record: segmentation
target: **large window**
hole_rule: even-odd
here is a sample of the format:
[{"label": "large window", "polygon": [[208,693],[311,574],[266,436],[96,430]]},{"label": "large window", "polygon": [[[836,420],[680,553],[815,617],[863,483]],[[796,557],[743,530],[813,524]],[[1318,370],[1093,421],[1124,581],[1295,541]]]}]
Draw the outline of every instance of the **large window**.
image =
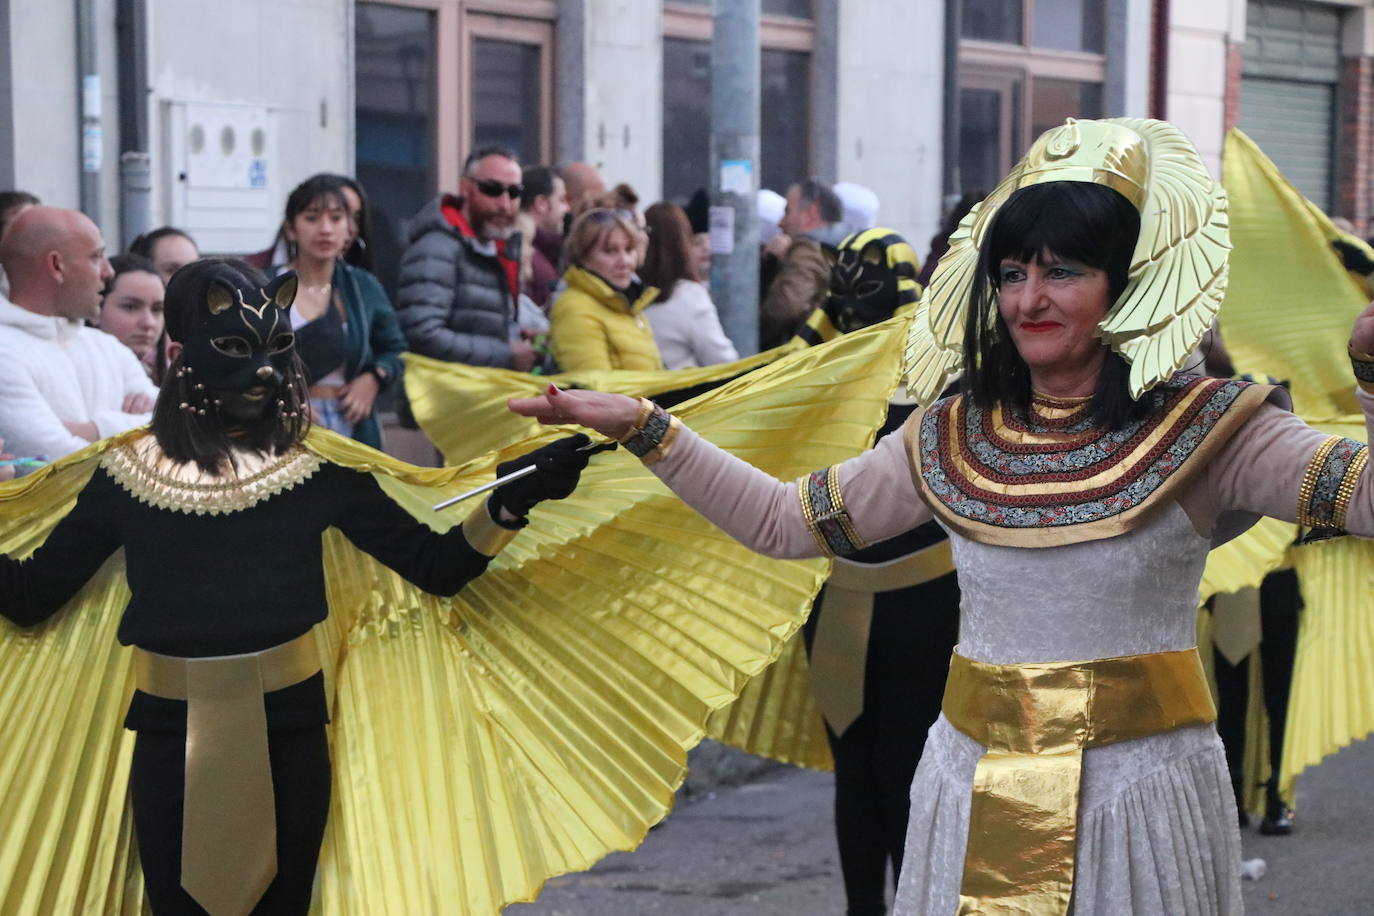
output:
[{"label": "large window", "polygon": [[1105,0],[964,0],[961,8],[959,170],[961,191],[991,190],[1037,135],[1071,117],[1104,117],[1102,94],[1104,74]]},{"label": "large window", "polygon": [[394,274],[404,241],[405,223],[431,197],[435,186],[435,79],[434,11],[369,3],[358,3],[356,13],[356,177],[369,193],[375,262],[385,285],[394,287]]},{"label": "large window", "polygon": [[356,138],[357,177],[369,192],[377,273],[392,292],[401,251],[407,242],[410,220],[440,189],[456,191],[462,159],[477,146],[493,144],[511,147],[525,163],[550,161],[553,150],[553,25],[557,0],[362,0],[355,10]]},{"label": "large window", "polygon": [[[791,183],[807,178],[811,171],[812,46],[814,38],[810,0],[763,0],[760,30],[761,56],[760,186],[784,192]],[[684,203],[697,188],[710,188],[711,20],[709,0],[679,0],[665,4],[665,31],[663,61],[663,196]]]}]

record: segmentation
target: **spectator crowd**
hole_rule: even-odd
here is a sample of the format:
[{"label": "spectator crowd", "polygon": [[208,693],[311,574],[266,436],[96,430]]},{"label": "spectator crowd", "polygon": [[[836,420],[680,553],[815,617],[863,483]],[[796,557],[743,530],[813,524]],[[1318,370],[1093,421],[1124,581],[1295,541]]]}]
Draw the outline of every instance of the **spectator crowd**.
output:
[{"label": "spectator crowd", "polygon": [[[482,146],[467,156],[456,193],[441,193],[409,221],[393,299],[376,277],[367,192],[354,178],[326,173],[311,176],[287,196],[277,234],[263,251],[239,256],[270,278],[289,269],[300,279],[292,320],[297,350],[308,371],[312,422],[375,447],[383,447],[379,405],[405,407],[399,384],[405,351],[444,361],[542,374],[593,369],[674,369],[730,362],[739,357],[711,297],[707,193],[701,188],[684,207],[663,200],[642,208],[639,194],[625,182],[612,185],[589,163],[521,165],[514,151]],[[97,226],[79,212],[46,206],[25,191],[0,191],[0,479],[8,479],[147,421],[169,360],[161,303],[166,284],[179,268],[202,257],[196,239],[168,225],[136,237],[125,252],[110,256]],[[826,297],[834,255],[844,237],[876,225],[879,199],[864,186],[805,178],[781,193],[760,190],[760,347],[784,344]]]}]

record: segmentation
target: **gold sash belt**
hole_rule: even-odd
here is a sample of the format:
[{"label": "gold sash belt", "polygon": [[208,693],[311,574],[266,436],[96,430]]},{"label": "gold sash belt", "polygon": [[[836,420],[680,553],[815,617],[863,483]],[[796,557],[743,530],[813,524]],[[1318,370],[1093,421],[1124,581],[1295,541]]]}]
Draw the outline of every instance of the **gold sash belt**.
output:
[{"label": "gold sash belt", "polygon": [[990,665],[953,654],[942,709],[950,724],[989,749],[977,763],[972,794],[968,840],[958,913],[1036,916],[1066,913],[1072,894],[1082,749],[1141,737],[1216,720],[1216,711],[1198,653],[1188,650],[1074,662]]},{"label": "gold sash belt", "polygon": [[818,609],[819,617],[810,655],[813,691],[819,709],[836,734],[842,735],[863,711],[866,660],[875,594],[918,586],[954,571],[950,541],[943,541],[892,561],[868,564],[836,558]]},{"label": "gold sash belt", "polygon": [[250,912],[277,873],[275,810],[263,694],[297,684],[321,670],[312,631],[293,640],[258,653],[204,658],[178,658],[135,648],[134,659],[137,688],[147,694],[188,702],[181,872],[182,887],[213,916],[239,916]]}]

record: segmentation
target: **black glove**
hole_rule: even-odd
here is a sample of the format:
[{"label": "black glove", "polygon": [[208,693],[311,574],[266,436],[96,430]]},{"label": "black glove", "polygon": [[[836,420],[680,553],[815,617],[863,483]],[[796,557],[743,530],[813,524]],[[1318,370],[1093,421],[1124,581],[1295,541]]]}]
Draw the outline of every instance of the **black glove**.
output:
[{"label": "black glove", "polygon": [[1374,262],[1358,247],[1341,239],[1337,239],[1330,243],[1340,257],[1345,270],[1367,276],[1374,272]]},{"label": "black glove", "polygon": [[575,490],[581,472],[586,466],[591,455],[605,448],[582,450],[591,442],[587,435],[580,433],[548,444],[497,466],[498,478],[532,465],[538,468],[535,472],[494,489],[490,502],[493,518],[499,518],[498,510],[504,507],[510,514],[523,518],[538,503],[544,500],[565,498]]}]

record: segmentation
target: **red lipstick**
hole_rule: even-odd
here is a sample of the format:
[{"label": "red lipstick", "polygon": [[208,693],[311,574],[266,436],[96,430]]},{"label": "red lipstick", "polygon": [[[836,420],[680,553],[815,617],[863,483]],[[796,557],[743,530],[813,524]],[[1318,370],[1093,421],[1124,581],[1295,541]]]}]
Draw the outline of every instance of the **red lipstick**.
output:
[{"label": "red lipstick", "polygon": [[1042,321],[1040,322],[1022,322],[1019,327],[1024,331],[1034,333],[1050,331],[1062,327],[1061,323],[1053,321]]}]

